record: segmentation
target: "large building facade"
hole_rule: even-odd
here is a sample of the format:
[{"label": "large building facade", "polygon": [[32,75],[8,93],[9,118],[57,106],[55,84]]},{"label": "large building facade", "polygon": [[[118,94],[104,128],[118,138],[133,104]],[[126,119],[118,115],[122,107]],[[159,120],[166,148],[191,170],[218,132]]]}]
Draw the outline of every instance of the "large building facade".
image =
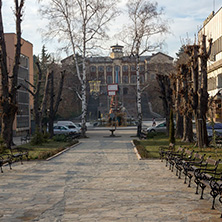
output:
[{"label": "large building facade", "polygon": [[[113,98],[110,94],[109,96],[108,86],[113,85],[117,85],[119,89],[115,93],[119,107],[120,105],[126,113],[128,117],[137,117],[137,105],[136,66],[134,57],[124,56],[123,51],[123,46],[118,45],[111,46],[111,51],[110,56],[104,57],[92,57],[87,59],[87,85],[88,119],[96,119],[102,116],[106,116],[110,110],[110,104]],[[156,74],[169,74],[173,67],[173,58],[160,52],[149,56],[140,56],[139,68],[141,88],[144,89],[142,95],[142,112],[144,118],[162,116],[163,114],[162,102],[158,94],[157,89]],[[69,57],[61,61],[65,64],[69,64],[73,57]]]},{"label": "large building facade", "polygon": [[[204,22],[203,25],[198,34],[199,39],[200,39],[202,35],[206,35],[208,39],[211,38],[213,39],[212,49],[211,52],[210,59],[208,63],[208,90],[209,96],[214,96],[218,94],[218,92],[222,90],[222,7],[221,9],[216,12],[217,13],[212,12]],[[217,121],[222,121],[222,112],[221,101],[222,97],[220,96],[216,96],[215,99],[215,111],[214,120]]]},{"label": "large building facade", "polygon": [[[18,135],[26,133],[30,131],[31,125],[31,110],[33,107],[33,97],[24,88],[20,87],[17,92],[18,110],[13,126],[13,131],[15,135]],[[18,77],[18,85],[22,83],[24,86],[29,87],[28,83],[25,80],[29,81],[32,85],[33,83],[33,45],[29,42],[23,39],[22,40],[21,54],[20,61]],[[9,74],[12,73],[12,68],[13,70],[15,52],[16,38],[16,34],[12,33],[6,33],[5,36],[7,55],[7,62]]]}]

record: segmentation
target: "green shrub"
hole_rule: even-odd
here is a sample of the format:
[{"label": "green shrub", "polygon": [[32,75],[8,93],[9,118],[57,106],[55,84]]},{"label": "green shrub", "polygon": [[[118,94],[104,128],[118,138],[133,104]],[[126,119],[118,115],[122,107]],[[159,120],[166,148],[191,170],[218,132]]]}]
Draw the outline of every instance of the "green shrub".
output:
[{"label": "green shrub", "polygon": [[46,131],[43,135],[43,137],[46,143],[49,139],[50,137],[50,134],[47,132]]},{"label": "green shrub", "polygon": [[44,137],[42,133],[38,131],[37,130],[31,140],[31,144],[34,145],[40,145],[44,143],[45,141]]},{"label": "green shrub", "polygon": [[59,142],[67,142],[67,140],[68,136],[66,135],[61,134],[59,135],[55,135],[53,138],[54,141]]}]

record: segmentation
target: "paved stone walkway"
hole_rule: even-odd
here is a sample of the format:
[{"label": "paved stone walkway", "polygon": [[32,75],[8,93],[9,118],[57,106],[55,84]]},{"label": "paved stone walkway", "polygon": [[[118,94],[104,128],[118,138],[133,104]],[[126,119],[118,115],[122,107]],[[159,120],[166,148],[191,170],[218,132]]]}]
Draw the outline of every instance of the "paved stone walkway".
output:
[{"label": "paved stone walkway", "polygon": [[211,198],[206,195],[206,200],[199,200],[199,195],[194,195],[194,187],[189,188],[171,172],[158,160],[153,160],[139,161],[136,156],[130,143],[131,137],[135,131],[125,130],[118,130],[116,135],[122,134],[122,137],[109,138],[103,136],[111,133],[108,130],[104,131],[87,131],[90,138],[82,140],[82,143],[59,156],[49,161],[33,162],[25,162],[23,166],[18,163],[14,164],[11,171],[6,167],[4,167],[4,173],[0,175],[0,222],[7,222],[33,221],[56,222],[90,222],[99,221],[104,222],[109,221],[132,222],[152,222],[156,221],[163,222],[167,221],[171,222],[222,221],[219,210],[211,210]]}]

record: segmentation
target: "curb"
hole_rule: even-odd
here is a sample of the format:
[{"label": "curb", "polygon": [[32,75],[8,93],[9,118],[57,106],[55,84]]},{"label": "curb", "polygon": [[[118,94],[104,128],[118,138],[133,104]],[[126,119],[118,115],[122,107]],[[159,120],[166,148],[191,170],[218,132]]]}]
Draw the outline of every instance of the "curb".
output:
[{"label": "curb", "polygon": [[133,144],[134,152],[135,152],[138,159],[138,160],[142,160],[142,158],[138,152],[138,151],[133,141],[134,140],[131,140],[132,146]]},{"label": "curb", "polygon": [[75,144],[69,147],[68,147],[60,152],[46,159],[46,161],[49,161],[54,158],[58,156],[71,149],[72,148],[73,148],[78,145],[82,143],[80,142],[79,142]]}]

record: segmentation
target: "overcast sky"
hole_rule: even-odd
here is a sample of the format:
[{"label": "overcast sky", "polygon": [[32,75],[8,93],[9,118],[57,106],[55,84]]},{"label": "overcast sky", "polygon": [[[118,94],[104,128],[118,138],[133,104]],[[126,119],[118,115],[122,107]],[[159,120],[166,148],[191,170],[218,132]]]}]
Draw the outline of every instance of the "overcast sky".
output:
[{"label": "overcast sky", "polygon": [[[213,10],[218,11],[222,6],[222,0],[185,0],[181,1],[175,0],[157,0],[159,7],[163,7],[165,12],[165,18],[169,19],[170,23],[169,23],[171,30],[172,34],[168,34],[165,39],[165,47],[161,50],[171,56],[175,58],[175,54],[179,49],[182,43],[186,43],[187,36],[192,42],[195,36],[203,23],[203,22]],[[33,44],[33,51],[35,55],[40,54],[43,43],[50,53],[58,53],[57,50],[58,43],[56,41],[52,42],[43,42],[39,29],[44,28],[47,21],[43,20],[39,14],[38,11],[39,6],[36,0],[25,0],[25,15],[22,24],[22,37],[27,40]],[[14,0],[3,0],[3,9],[4,31],[8,33],[9,32],[15,32],[15,22],[12,10]],[[124,21],[123,14],[122,17],[117,18],[110,28],[110,30],[118,30],[121,26]],[[119,41],[113,37],[109,45],[115,44]],[[126,0],[122,0],[122,3],[118,6],[122,8]],[[66,57],[66,53],[61,53],[60,57],[62,58]],[[108,56],[109,51],[108,47],[106,52]]]}]

